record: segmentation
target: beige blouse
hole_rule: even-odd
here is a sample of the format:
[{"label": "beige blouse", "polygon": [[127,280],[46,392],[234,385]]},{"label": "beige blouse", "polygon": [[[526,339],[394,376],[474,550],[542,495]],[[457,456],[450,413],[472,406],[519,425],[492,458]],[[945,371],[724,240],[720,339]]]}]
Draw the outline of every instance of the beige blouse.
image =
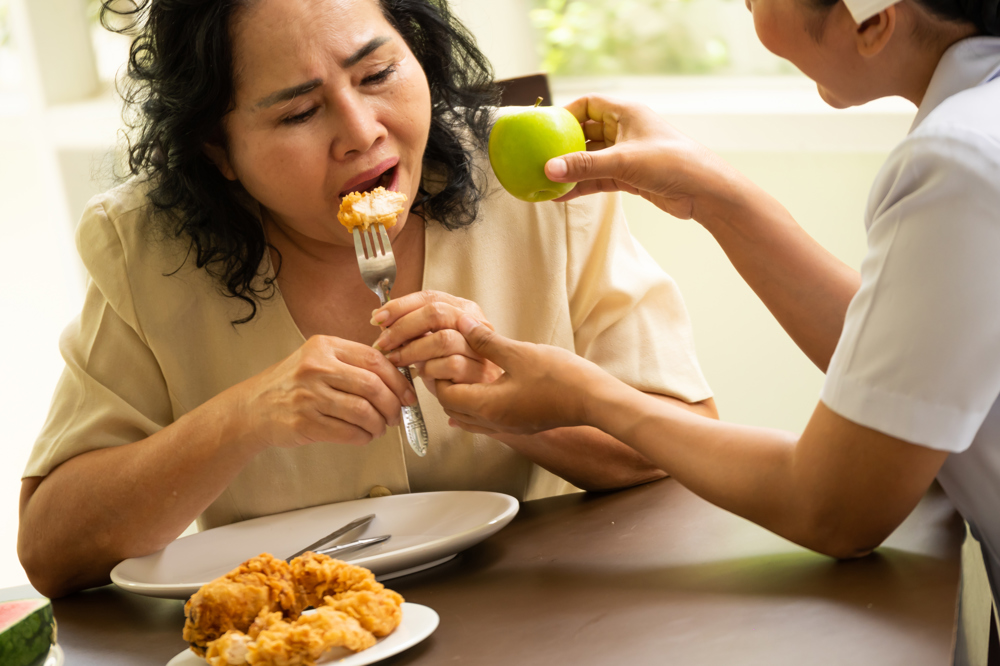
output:
[{"label": "beige blouse", "polygon": [[[186,260],[186,244],[159,236],[149,221],[150,206],[140,185],[128,183],[91,200],[77,231],[77,247],[90,276],[84,309],[61,337],[60,348],[67,365],[23,476],[44,476],[66,459],[99,448],[117,446],[146,438],[225,389],[256,374],[294,352],[304,341],[279,293],[262,304],[251,323],[233,326],[229,322],[246,314],[245,304],[224,296],[209,274]],[[679,289],[629,234],[618,196],[588,196],[569,203],[528,204],[501,190],[490,172],[490,191],[475,225],[452,232],[430,221],[426,226],[423,289],[444,291],[477,302],[499,333],[521,340],[549,344],[575,351],[636,388],[696,402],[712,396],[695,356],[688,316]],[[431,439],[427,457],[416,457],[396,427],[364,448],[320,442],[294,449],[274,448],[257,455],[198,520],[202,529],[274,513],[366,496],[378,485],[397,493],[443,490],[490,490],[525,500],[573,491],[573,487],[496,440],[450,428],[437,400],[417,381],[417,390]]]}]

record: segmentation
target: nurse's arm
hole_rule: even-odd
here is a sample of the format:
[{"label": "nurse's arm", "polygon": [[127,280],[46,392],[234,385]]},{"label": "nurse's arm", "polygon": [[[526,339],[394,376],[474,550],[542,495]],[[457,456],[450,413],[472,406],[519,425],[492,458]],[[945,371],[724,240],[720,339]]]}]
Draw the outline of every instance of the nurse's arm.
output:
[{"label": "nurse's arm", "polygon": [[702,419],[615,386],[593,409],[595,426],[624,441],[701,497],[807,548],[839,558],[861,557],[879,545],[913,510],[934,479],[949,453],[915,445],[852,422],[819,403],[802,435]]},{"label": "nurse's arm", "polygon": [[591,426],[624,443],[703,498],[803,546],[836,557],[862,556],[880,544],[913,509],[933,480],[948,454],[903,441],[843,419],[820,402],[801,437],[777,430],[726,423],[702,417],[631,388],[588,361],[558,348],[509,340],[464,317],[458,325],[474,351],[500,366],[505,374],[490,384],[462,385],[438,382],[438,398],[455,425],[480,433],[512,432],[525,434],[563,426]]},{"label": "nurse's arm", "polygon": [[[586,426],[577,426],[552,429],[528,435],[497,433],[492,436],[520,453],[533,462],[583,490],[592,491],[609,491],[630,487],[665,477],[666,473],[633,448],[597,428]],[[718,414],[713,398],[692,404],[667,396],[649,393],[651,398],[704,417],[718,419]]]}]

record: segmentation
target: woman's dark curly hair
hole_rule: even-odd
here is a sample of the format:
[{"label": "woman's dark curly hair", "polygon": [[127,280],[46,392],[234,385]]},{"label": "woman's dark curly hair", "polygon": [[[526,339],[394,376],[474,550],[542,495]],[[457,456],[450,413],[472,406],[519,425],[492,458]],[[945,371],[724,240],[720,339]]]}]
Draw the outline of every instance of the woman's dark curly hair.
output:
[{"label": "woman's dark curly hair", "polygon": [[[234,323],[244,323],[256,316],[258,300],[274,294],[273,280],[265,280],[260,272],[269,243],[244,187],[226,179],[204,153],[205,143],[226,144],[220,123],[234,103],[231,25],[235,14],[258,0],[134,0],[124,9],[121,0],[102,0],[101,22],[107,29],[119,32],[139,31],[133,42],[121,92],[125,102],[124,120],[128,129],[128,161],[130,174],[149,179],[148,197],[167,233],[189,242],[189,256],[221,283],[225,294],[248,303],[250,314]],[[386,20],[400,33],[423,68],[429,84],[432,104],[431,125],[423,162],[424,174],[434,174],[437,185],[430,191],[422,185],[413,205],[416,210],[452,230],[472,223],[484,193],[474,170],[472,152],[485,148],[491,123],[489,108],[499,100],[491,66],[470,35],[449,10],[446,0],[378,0]]]}]

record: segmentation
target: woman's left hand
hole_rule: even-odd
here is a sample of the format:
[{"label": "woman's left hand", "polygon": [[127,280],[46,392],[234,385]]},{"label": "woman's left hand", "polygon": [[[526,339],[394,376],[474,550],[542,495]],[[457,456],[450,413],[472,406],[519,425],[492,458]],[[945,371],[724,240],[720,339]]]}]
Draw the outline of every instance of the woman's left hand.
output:
[{"label": "woman's left hand", "polygon": [[376,349],[385,353],[388,360],[398,367],[414,365],[429,391],[436,396],[436,380],[444,380],[455,384],[488,383],[495,381],[502,373],[501,369],[475,352],[457,329],[459,317],[468,315],[492,329],[480,307],[474,302],[442,292],[428,290],[410,294],[391,301],[373,312],[372,323],[385,328],[375,344]]}]

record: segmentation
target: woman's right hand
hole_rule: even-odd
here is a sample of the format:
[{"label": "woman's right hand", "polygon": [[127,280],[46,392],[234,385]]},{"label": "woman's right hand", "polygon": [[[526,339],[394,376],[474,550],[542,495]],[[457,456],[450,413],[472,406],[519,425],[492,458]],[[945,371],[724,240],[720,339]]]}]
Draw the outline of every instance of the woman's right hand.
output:
[{"label": "woman's right hand", "polygon": [[733,196],[735,183],[744,178],[715,154],[675,129],[648,107],[592,94],[574,101],[566,107],[581,123],[587,142],[587,151],[572,153],[549,160],[545,167],[546,176],[555,182],[576,182],[576,187],[557,201],[564,201],[595,192],[622,191],[642,196],[669,214],[681,219],[699,219],[702,207],[714,207],[721,197]]},{"label": "woman's right hand", "polygon": [[269,447],[294,447],[318,441],[363,445],[384,434],[386,427],[399,424],[402,405],[415,404],[416,396],[410,383],[381,353],[366,345],[330,336],[313,336],[289,357],[223,393],[218,397],[236,402],[234,413],[240,424],[238,439],[259,450]]}]

